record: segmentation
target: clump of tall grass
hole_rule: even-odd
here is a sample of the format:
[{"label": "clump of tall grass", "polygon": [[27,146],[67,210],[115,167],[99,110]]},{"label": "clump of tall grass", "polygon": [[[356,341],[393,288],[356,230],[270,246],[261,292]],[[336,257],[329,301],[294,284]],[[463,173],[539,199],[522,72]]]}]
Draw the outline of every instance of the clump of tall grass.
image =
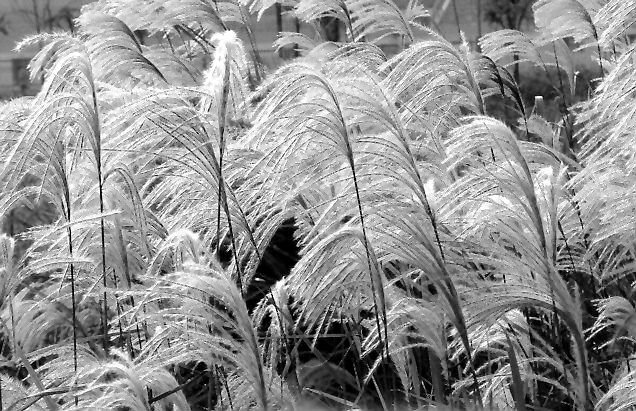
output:
[{"label": "clump of tall grass", "polygon": [[[43,34],[23,40],[19,48],[38,48],[30,66],[32,80],[43,80],[41,93],[0,105],[0,221],[45,206],[56,216],[51,223],[34,222],[27,231],[0,235],[0,409],[302,409],[309,407],[356,409],[486,408],[491,409],[629,409],[634,406],[636,315],[632,290],[636,263],[636,155],[633,128],[634,51],[627,32],[636,20],[636,5],[622,0],[538,0],[534,5],[536,32],[524,33],[508,30],[484,35],[477,52],[465,41],[454,45],[426,26],[429,13],[415,0],[401,8],[391,0],[282,1],[294,17],[317,28],[323,18],[337,19],[345,29],[344,42],[336,44],[303,33],[282,33],[275,47],[295,44],[299,56],[271,71],[262,65],[250,16],[260,16],[278,1],[208,0],[100,0],[83,8],[75,34]],[[515,64],[530,64],[545,72],[560,97],[558,116],[527,106],[509,69]],[[586,55],[599,74],[590,100],[573,104],[577,69],[573,53]],[[493,95],[503,100],[519,119],[513,125],[490,115]],[[380,46],[388,37],[399,41],[400,53],[387,57]]]}]

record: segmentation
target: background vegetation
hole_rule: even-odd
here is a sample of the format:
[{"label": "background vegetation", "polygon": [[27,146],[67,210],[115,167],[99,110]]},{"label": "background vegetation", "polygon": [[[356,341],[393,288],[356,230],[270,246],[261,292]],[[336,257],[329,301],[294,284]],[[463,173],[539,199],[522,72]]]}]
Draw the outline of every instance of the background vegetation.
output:
[{"label": "background vegetation", "polygon": [[[465,44],[453,45],[424,25],[425,10],[414,0],[401,10],[390,0],[298,0],[283,3],[299,20],[316,25],[316,38],[283,32],[275,46],[296,48],[298,56],[271,73],[260,63],[248,17],[276,5],[276,0],[101,0],[83,8],[73,34],[40,34],[19,44],[39,50],[30,67],[32,80],[44,80],[40,94],[4,103],[0,109],[0,215],[9,234],[0,235],[0,402],[2,409],[224,410],[333,408],[356,409],[632,409],[636,404],[636,369],[633,361],[636,314],[633,302],[636,243],[636,142],[634,136],[634,50],[626,33],[636,19],[636,2],[620,0],[538,0],[531,6],[537,30],[525,33],[509,28],[482,36],[478,51]],[[513,72],[517,64],[537,66],[555,98],[552,103],[524,98]],[[346,30],[341,43],[321,41],[324,19],[338,19]],[[402,51],[388,58],[376,44],[387,36],[398,40]],[[593,74],[586,80],[574,62],[576,52],[587,57]],[[575,93],[584,79],[588,93]]]}]

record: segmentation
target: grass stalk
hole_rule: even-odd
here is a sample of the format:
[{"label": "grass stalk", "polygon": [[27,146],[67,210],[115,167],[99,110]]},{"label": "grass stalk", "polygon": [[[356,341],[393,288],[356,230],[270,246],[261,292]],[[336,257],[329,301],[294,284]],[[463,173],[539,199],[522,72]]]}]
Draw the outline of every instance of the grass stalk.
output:
[{"label": "grass stalk", "polygon": [[230,411],[234,411],[234,407],[232,398],[232,394],[227,383],[227,376],[223,367],[221,366],[217,366],[217,370],[220,371],[221,374],[224,387],[228,396],[228,400],[230,407]]},{"label": "grass stalk", "polygon": [[223,165],[225,146],[226,116],[229,92],[230,65],[229,56],[225,56],[225,63],[223,79],[221,89],[221,93],[217,108],[218,133],[219,139],[219,157],[218,176],[219,180],[217,198],[217,216],[216,239],[216,249],[217,255],[219,255],[220,249],[220,228],[222,195],[224,187],[222,183]]},{"label": "grass stalk", "polygon": [[260,84],[263,79],[262,67],[264,67],[263,61],[258,48],[254,34],[245,11],[245,7],[239,3],[238,8],[239,6],[243,26],[247,34],[251,49],[252,57],[255,73],[256,79],[255,77],[256,84]]},{"label": "grass stalk", "polygon": [[[372,255],[371,246],[368,238],[360,192],[359,180],[357,174],[356,166],[351,141],[341,106],[336,93],[329,83],[319,77],[319,80],[322,84],[334,103],[340,124],[342,124],[345,131],[343,138],[345,145],[345,154],[352,176],[356,197],[357,209],[362,231],[363,243],[367,259],[372,295],[373,293],[373,303],[375,318],[383,360],[389,358],[387,319],[384,292],[381,276],[377,276],[378,284],[373,273],[377,270],[372,267]],[[381,311],[383,327],[381,326],[380,315]],[[380,334],[384,331],[384,337]],[[381,308],[377,307],[380,303]]]},{"label": "grass stalk", "polygon": [[[70,270],[71,293],[72,305],[72,327],[73,331],[72,335],[73,343],[73,365],[75,378],[77,375],[78,366],[77,349],[77,314],[76,299],[75,278],[74,265],[71,261],[69,270]],[[72,230],[70,226],[67,228],[68,250],[72,259],[73,255]],[[70,202],[66,205],[69,207],[68,211],[68,221],[70,221],[71,214],[70,211]],[[74,397],[75,404],[77,407],[78,401],[77,396]]]},{"label": "grass stalk", "polygon": [[437,403],[445,405],[447,403],[443,380],[441,358],[440,360],[430,347],[427,350],[433,389],[434,398]]},{"label": "grass stalk", "polygon": [[506,334],[507,344],[507,350],[512,376],[512,392],[516,407],[518,411],[526,411],[525,397],[525,393],[523,381],[522,382],[519,366],[514,348],[508,334]]},{"label": "grass stalk", "polygon": [[[108,326],[108,313],[107,288],[106,263],[105,236],[105,229],[104,218],[100,217],[100,230],[102,273],[102,277],[103,281],[102,284],[104,288],[102,296],[103,301],[102,312],[102,322],[103,344],[104,351],[107,355],[109,349]],[[98,173],[99,183],[99,192],[100,214],[104,214],[103,183],[101,177],[101,172]]]}]

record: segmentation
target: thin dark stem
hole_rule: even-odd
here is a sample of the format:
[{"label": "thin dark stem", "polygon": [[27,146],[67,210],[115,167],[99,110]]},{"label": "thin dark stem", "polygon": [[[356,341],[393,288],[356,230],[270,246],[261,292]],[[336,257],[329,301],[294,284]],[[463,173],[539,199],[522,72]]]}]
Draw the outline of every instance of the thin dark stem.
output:
[{"label": "thin dark stem", "polygon": [[[125,344],[131,359],[134,358],[132,347],[128,333],[126,334],[126,338],[124,338],[123,325],[122,327],[121,316],[123,311],[120,304],[118,299],[115,296],[116,307],[118,318],[118,325],[119,337],[121,341]],[[115,284],[117,286],[117,278],[114,274]]]},{"label": "thin dark stem", "polygon": [[[354,42],[355,41],[355,37],[354,30],[353,28],[351,15],[349,10],[347,6],[343,4],[343,9],[344,13],[347,18],[346,24],[348,29],[350,33],[350,42]],[[345,31],[345,35],[346,37],[346,33]]]},{"label": "thin dark stem", "polygon": [[103,345],[104,351],[107,356],[109,347],[108,330],[108,313],[107,288],[106,263],[105,238],[105,225],[103,216],[105,207],[104,208],[102,172],[98,170],[99,190],[100,213],[102,216],[100,219],[100,228],[101,250],[103,288],[104,287],[102,298],[103,298],[102,326],[103,338]]},{"label": "thin dark stem", "polygon": [[[387,317],[384,301],[381,301],[382,305],[382,314],[384,326],[382,327],[380,323],[378,304],[378,295],[383,299],[384,291],[381,276],[377,276],[381,284],[376,284],[374,279],[370,247],[361,199],[360,190],[352,147],[348,132],[345,130],[344,140],[346,148],[346,155],[352,175],[356,196],[357,206],[362,232],[364,246],[366,254],[372,292],[373,296],[373,304],[376,323],[381,351],[382,360],[389,359]],[[332,87],[321,79],[328,93],[330,94],[337,109],[340,121],[347,131],[347,128],[343,114],[335,92]],[[384,342],[382,336],[382,329],[384,332]]]},{"label": "thin dark stem", "polygon": [[[220,247],[220,228],[221,206],[224,188],[222,183],[223,179],[223,164],[225,147],[226,115],[228,94],[229,92],[229,77],[231,67],[229,63],[229,56],[225,56],[226,60],[224,71],[220,100],[216,103],[218,104],[217,109],[219,142],[218,181],[219,179],[217,198],[217,215],[216,248],[217,256],[219,255]],[[231,223],[228,215],[228,225]]]},{"label": "thin dark stem", "polygon": [[[216,254],[220,259],[220,254],[221,248],[220,250],[221,240],[220,233],[221,229],[220,225],[221,221],[221,213],[222,195],[223,187],[221,183],[221,178],[219,178],[218,194],[217,201],[217,216],[216,239]],[[221,168],[223,163],[222,158],[222,149],[221,151],[221,156],[219,164]]]},{"label": "thin dark stem", "polygon": [[236,266],[239,291],[243,296],[243,288],[241,266],[240,260],[238,256],[235,238],[225,185],[223,173],[223,159],[225,142],[226,114],[227,102],[229,90],[229,81],[230,69],[229,60],[226,58],[226,63],[220,105],[218,110],[219,132],[219,150],[218,173],[217,222],[217,256],[220,249],[220,208],[222,204],[226,215],[233,256]]},{"label": "thin dark stem", "polygon": [[594,26],[593,31],[593,32],[597,47],[597,51],[599,55],[600,76],[601,79],[605,78],[604,77],[604,69],[602,59],[602,53],[598,37],[598,34],[595,27]]},{"label": "thin dark stem", "polygon": [[[93,128],[94,139],[93,146],[98,183],[100,219],[100,237],[102,276],[103,293],[102,295],[103,303],[101,320],[102,322],[103,346],[105,355],[108,355],[109,344],[108,333],[108,312],[107,289],[106,260],[105,231],[105,224],[103,216],[105,210],[104,197],[104,182],[102,166],[101,135],[101,131],[99,107],[97,99],[97,93],[94,86],[91,91],[93,113],[94,117]],[[68,213],[70,214],[70,204]]]},{"label": "thin dark stem", "polygon": [[[71,296],[72,302],[72,306],[73,350],[73,365],[75,378],[77,375],[78,364],[77,355],[77,314],[76,299],[75,278],[74,265],[71,261],[70,266]],[[69,224],[67,228],[68,248],[70,256],[72,259],[73,257],[72,230]],[[70,200],[67,203],[67,217],[70,224],[71,219]],[[76,407],[78,404],[78,397],[74,394],[74,400]]]},{"label": "thin dark stem", "polygon": [[230,407],[230,411],[234,411],[233,403],[232,399],[232,395],[230,391],[229,387],[227,383],[227,376],[223,367],[219,366],[217,369],[221,372],[223,379],[223,384],[228,396],[228,400]]},{"label": "thin dark stem", "polygon": [[149,396],[148,404],[152,404],[158,401],[160,401],[177,392],[182,390],[184,388],[195,382],[207,374],[205,373],[200,373],[182,384],[181,384],[176,387],[157,396]]},{"label": "thin dark stem", "polygon": [[263,76],[262,73],[263,61],[259,53],[255,37],[252,28],[251,28],[243,6],[239,4],[238,6],[240,11],[242,21],[249,40],[253,56],[253,63],[255,71],[256,79],[256,83],[259,84],[262,80]]},{"label": "thin dark stem", "polygon": [[[360,218],[364,244],[367,255],[368,268],[371,278],[371,285],[376,316],[376,324],[378,328],[378,334],[380,335],[382,328],[380,325],[378,309],[377,296],[376,287],[382,287],[382,284],[376,284],[372,274],[373,270],[371,264],[370,243],[369,245],[362,206],[358,180],[354,162],[352,157],[350,160],[350,165],[352,172],[355,190],[359,216]],[[386,353],[387,358],[389,357],[388,346],[388,336],[386,314],[383,312],[384,318],[384,342],[380,337],[380,344],[382,348],[381,352]]]}]

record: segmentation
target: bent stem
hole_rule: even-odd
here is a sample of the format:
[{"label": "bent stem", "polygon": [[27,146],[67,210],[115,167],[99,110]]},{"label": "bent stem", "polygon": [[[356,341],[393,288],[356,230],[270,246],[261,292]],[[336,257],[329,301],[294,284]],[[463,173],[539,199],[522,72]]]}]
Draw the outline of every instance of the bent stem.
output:
[{"label": "bent stem", "polygon": [[[30,379],[40,392],[42,393],[46,392],[44,385],[36,371],[34,370],[22,348],[16,340],[12,329],[11,331],[0,315],[0,324],[7,330],[12,342],[15,351],[26,369]],[[50,394],[45,394],[44,399],[50,411],[56,411],[58,408],[55,403],[50,397]],[[11,307],[11,316],[13,319],[13,310]],[[9,306],[13,306],[11,302]]]}]

